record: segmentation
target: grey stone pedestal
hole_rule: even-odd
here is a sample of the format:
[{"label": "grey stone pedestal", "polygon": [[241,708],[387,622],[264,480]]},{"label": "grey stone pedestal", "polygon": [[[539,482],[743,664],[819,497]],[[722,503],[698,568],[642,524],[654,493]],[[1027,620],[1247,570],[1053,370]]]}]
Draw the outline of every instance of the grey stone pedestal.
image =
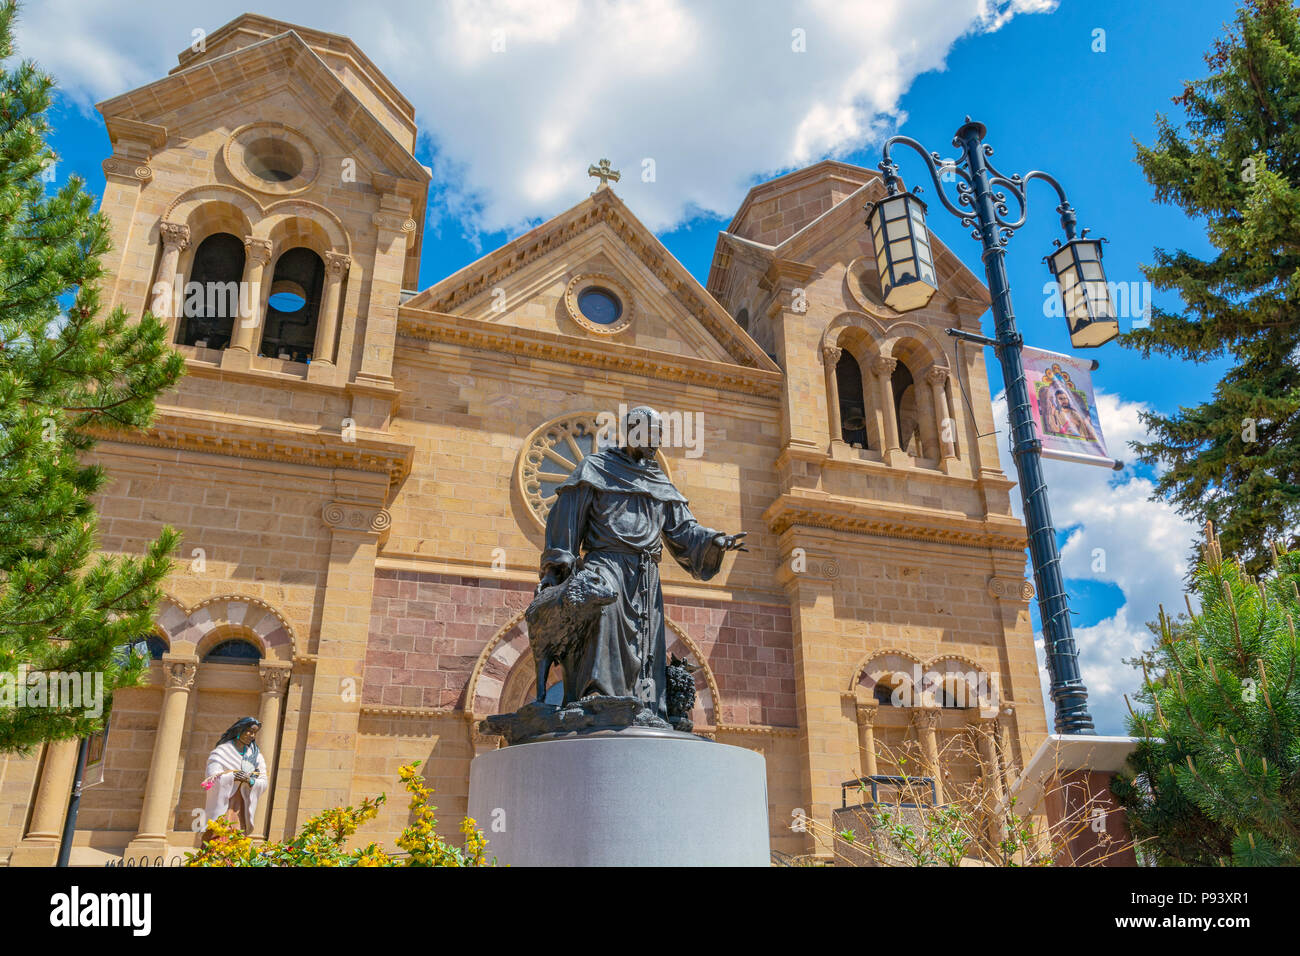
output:
[{"label": "grey stone pedestal", "polygon": [[487,853],[501,864],[524,866],[770,866],[765,760],[758,753],[682,734],[639,735],[620,733],[569,737],[515,745],[477,756],[471,764],[469,811],[489,840]]}]

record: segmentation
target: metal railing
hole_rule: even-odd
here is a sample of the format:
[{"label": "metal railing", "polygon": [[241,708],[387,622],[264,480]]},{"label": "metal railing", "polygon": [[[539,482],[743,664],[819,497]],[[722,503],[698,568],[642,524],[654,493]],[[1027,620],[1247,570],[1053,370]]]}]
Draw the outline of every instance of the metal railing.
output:
[{"label": "metal railing", "polygon": [[175,854],[164,861],[164,857],[160,855],[152,858],[148,857],[133,857],[122,859],[112,859],[105,862],[104,867],[124,867],[128,868],[139,867],[183,867],[185,862],[183,855]]}]

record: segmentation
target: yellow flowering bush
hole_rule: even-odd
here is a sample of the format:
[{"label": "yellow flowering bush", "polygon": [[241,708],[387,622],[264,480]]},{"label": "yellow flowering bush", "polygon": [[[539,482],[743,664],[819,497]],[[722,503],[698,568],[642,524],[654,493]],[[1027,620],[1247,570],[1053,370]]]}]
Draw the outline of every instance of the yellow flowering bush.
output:
[{"label": "yellow flowering bush", "polygon": [[221,818],[209,824],[210,839],[198,853],[187,854],[186,866],[213,867],[361,866],[366,867],[426,866],[491,866],[485,855],[487,841],[472,818],[465,818],[460,828],[465,838],[463,848],[450,845],[436,833],[436,808],[429,803],[432,791],[417,770],[419,761],[399,768],[399,778],[412,798],[409,805],[414,819],[396,841],[403,854],[390,854],[373,842],[361,848],[348,850],[343,845],[362,825],[375,817],[386,800],[385,794],[363,800],[359,807],[330,808],[307,821],[298,835],[286,843],[267,843],[257,846],[236,826]]}]

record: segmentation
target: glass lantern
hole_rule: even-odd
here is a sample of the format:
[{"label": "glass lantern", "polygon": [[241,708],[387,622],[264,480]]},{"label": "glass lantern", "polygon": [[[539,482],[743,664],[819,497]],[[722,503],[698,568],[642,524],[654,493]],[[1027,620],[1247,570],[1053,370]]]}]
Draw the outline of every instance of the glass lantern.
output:
[{"label": "glass lantern", "polygon": [[905,312],[925,306],[938,289],[930,237],[925,222],[926,203],[912,193],[900,192],[889,196],[874,205],[869,212],[867,224],[871,227],[883,302],[896,311]]},{"label": "glass lantern", "polygon": [[1076,348],[1098,347],[1115,338],[1119,332],[1118,322],[1101,261],[1101,241],[1077,237],[1068,241],[1046,258],[1060,290],[1072,344]]}]

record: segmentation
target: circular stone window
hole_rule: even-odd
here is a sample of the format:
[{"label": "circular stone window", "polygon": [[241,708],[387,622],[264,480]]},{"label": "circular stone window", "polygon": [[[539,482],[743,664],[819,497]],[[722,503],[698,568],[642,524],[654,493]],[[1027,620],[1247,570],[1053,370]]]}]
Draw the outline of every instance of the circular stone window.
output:
[{"label": "circular stone window", "polygon": [[580,313],[591,321],[601,325],[614,325],[622,315],[622,304],[618,297],[606,289],[594,286],[586,289],[578,296],[578,306]]},{"label": "circular stone window", "polygon": [[262,193],[276,195],[290,195],[306,189],[315,179],[319,169],[319,155],[310,142],[297,131],[278,123],[264,122],[241,127],[226,142],[222,153],[228,170],[244,186]]},{"label": "circular stone window", "polygon": [[301,174],[303,166],[302,156],[291,144],[284,140],[268,136],[255,140],[246,147],[244,157],[245,166],[255,175],[268,182],[279,183],[290,181]]},{"label": "circular stone window", "polygon": [[589,332],[601,335],[617,334],[630,326],[633,316],[632,299],[630,291],[611,276],[600,274],[576,275],[567,286],[564,301],[567,312],[575,322]]}]

